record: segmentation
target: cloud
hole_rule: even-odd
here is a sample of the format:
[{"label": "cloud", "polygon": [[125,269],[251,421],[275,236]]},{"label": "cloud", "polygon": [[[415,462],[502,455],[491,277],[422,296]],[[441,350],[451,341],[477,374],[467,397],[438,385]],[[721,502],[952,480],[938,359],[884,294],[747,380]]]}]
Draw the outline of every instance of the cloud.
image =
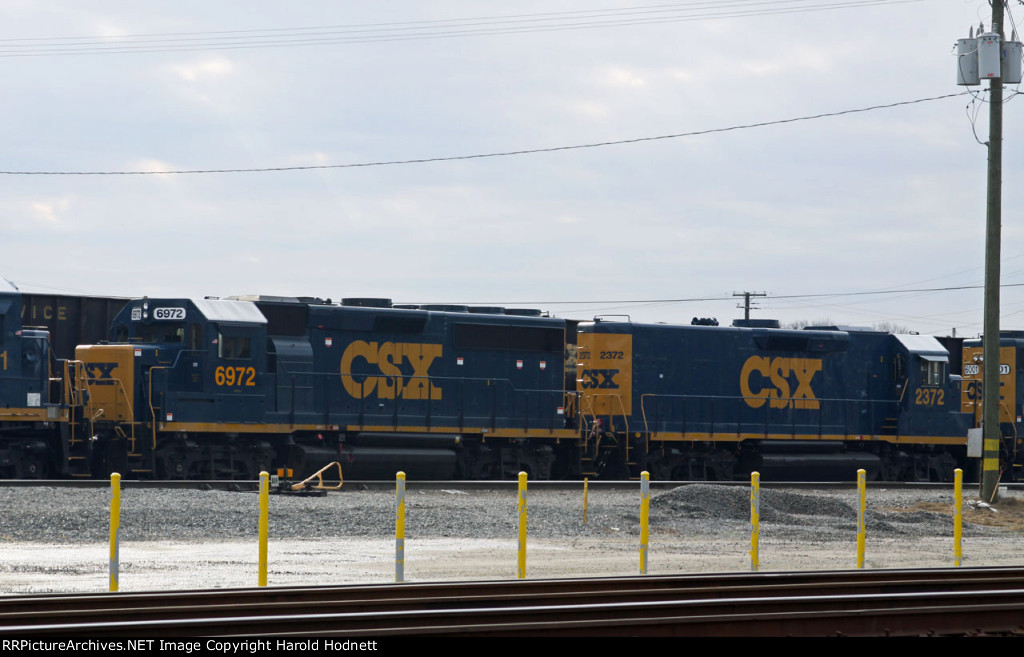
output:
[{"label": "cloud", "polygon": [[65,227],[66,223],[63,216],[70,207],[71,203],[66,199],[43,201],[34,201],[29,203],[30,213],[36,224],[57,228]]},{"label": "cloud", "polygon": [[607,78],[612,85],[619,86],[627,86],[634,87],[646,85],[646,81],[638,75],[632,72],[622,68],[612,68],[607,73]]},{"label": "cloud", "polygon": [[337,160],[329,154],[324,152],[309,152],[305,153],[297,153],[286,157],[285,162],[291,166],[318,166],[338,164]]},{"label": "cloud", "polygon": [[241,102],[236,97],[239,83],[238,68],[233,61],[223,57],[216,57],[185,64],[168,65],[164,69],[165,76],[169,78],[171,91],[185,102],[214,110],[221,114],[236,113]]},{"label": "cloud", "polygon": [[233,62],[225,58],[215,58],[186,65],[182,64],[168,66],[169,70],[182,81],[192,83],[205,83],[219,80],[233,74],[236,68]]}]

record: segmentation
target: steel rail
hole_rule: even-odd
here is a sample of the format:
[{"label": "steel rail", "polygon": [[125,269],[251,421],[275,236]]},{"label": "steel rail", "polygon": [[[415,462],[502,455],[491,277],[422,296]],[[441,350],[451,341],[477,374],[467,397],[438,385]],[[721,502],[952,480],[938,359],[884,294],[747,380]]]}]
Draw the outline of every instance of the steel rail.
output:
[{"label": "steel rail", "polygon": [[[1024,590],[944,593],[759,598],[730,598],[700,601],[638,602],[577,605],[534,605],[517,607],[453,608],[402,611],[342,613],[306,613],[94,623],[58,623],[39,626],[13,626],[8,628],[15,637],[37,632],[50,638],[91,636],[120,637],[157,636],[329,636],[460,635],[601,636],[638,635],[734,636],[855,635],[947,634],[977,631],[1009,631],[1020,628],[1024,609]],[[977,603],[978,597],[992,602]]]},{"label": "steel rail", "polygon": [[[736,635],[859,634],[864,635],[1011,631],[1024,621],[1023,569],[980,568],[888,571],[841,571],[822,573],[767,573],[725,576],[686,576],[362,586],[95,595],[23,596],[1,599],[0,636],[17,636],[41,633],[47,636],[173,636],[242,634],[251,636],[441,634],[588,636],[631,634],[649,635]],[[21,599],[21,612],[9,609]]]},{"label": "steel rail", "polygon": [[865,592],[931,590],[936,587],[977,587],[983,584],[993,588],[1016,588],[1024,579],[1024,567],[990,567],[815,571],[657,575],[567,578],[508,581],[455,581],[391,584],[321,585],[223,589],[105,593],[25,594],[0,596],[0,620],[16,613],[27,616],[49,612],[65,613],[95,609],[123,609],[134,610],[172,605],[235,605],[261,601],[277,602],[388,601],[427,598],[452,598],[461,600],[481,598],[507,597],[512,599],[543,595],[574,597],[622,592],[673,592],[680,596],[721,595],[747,590],[774,592],[814,591],[824,593],[841,588],[858,588]]},{"label": "steel rail", "polygon": [[[242,491],[258,491],[259,480],[121,480],[122,488],[155,489],[208,489]],[[407,481],[407,485],[426,490],[461,488],[480,490],[516,489],[516,480],[424,480],[420,481]],[[27,479],[0,479],[0,488],[40,487],[77,488],[110,488],[110,479],[71,479],[49,480]],[[828,490],[850,490],[856,488],[856,482],[778,482],[761,482],[761,488]],[[873,490],[952,490],[953,483],[913,482],[870,482]],[[653,480],[649,483],[652,489],[665,490],[693,484],[739,487],[749,487],[749,481],[663,481]],[[345,480],[345,488],[352,490],[394,490],[395,480]],[[574,490],[582,487],[583,480],[562,480],[552,481],[530,480],[530,488],[557,490]],[[589,487],[616,490],[639,489],[639,480],[589,480]],[[1007,482],[999,485],[1010,490],[1024,490],[1024,483]],[[325,483],[337,483],[337,480],[325,479]]]}]

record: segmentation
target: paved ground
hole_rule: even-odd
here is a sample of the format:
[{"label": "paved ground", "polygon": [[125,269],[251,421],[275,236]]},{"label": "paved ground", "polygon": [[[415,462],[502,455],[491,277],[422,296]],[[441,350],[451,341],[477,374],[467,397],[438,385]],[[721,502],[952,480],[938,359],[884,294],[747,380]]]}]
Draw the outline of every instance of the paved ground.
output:
[{"label": "paved ground", "polygon": [[[135,590],[244,587],[258,584],[258,545],[254,530],[239,540],[195,538],[204,526],[197,513],[163,515],[150,504],[135,515],[157,525],[166,524],[162,540],[122,539],[120,550],[120,589]],[[735,572],[751,570],[749,524],[744,518],[746,491],[704,487],[684,487],[653,496],[648,572],[655,574],[682,572]],[[778,493],[763,508],[759,569],[775,571],[855,568],[856,540],[849,492],[831,494]],[[575,519],[562,539],[548,526],[527,542],[527,576],[531,578],[637,574],[639,570],[638,502],[633,494],[604,501],[598,494],[587,526]],[[103,540],[80,540],[70,531],[63,541],[25,541],[8,513],[0,523],[0,594],[107,590],[109,546]],[[395,542],[386,529],[373,536],[274,537],[269,544],[269,585],[391,582],[395,575]],[[930,567],[954,565],[949,502],[934,501],[941,493],[873,497],[874,510],[869,525],[866,560],[867,568]],[[407,535],[405,573],[406,581],[490,579],[511,579],[516,577],[517,540],[515,523],[505,520],[480,526],[482,536],[445,536],[446,528],[463,525],[446,521]],[[964,566],[1024,563],[1023,503],[1009,497],[996,506],[1000,511],[970,511],[964,539]],[[414,516],[442,503],[447,512],[470,516],[476,513],[514,517],[514,497],[496,513],[494,497],[440,491],[410,505]],[[32,505],[41,527],[66,522],[83,514],[65,503],[44,510]],[[329,500],[279,503],[306,505],[311,512],[321,505],[366,507],[373,496],[334,494]],[[238,499],[245,510],[253,506],[253,494],[219,494],[209,497],[221,508]],[[553,513],[562,506],[538,493],[530,499],[538,512]],[[393,495],[383,491],[376,503],[393,510]],[[244,524],[255,526],[249,511]]]}]

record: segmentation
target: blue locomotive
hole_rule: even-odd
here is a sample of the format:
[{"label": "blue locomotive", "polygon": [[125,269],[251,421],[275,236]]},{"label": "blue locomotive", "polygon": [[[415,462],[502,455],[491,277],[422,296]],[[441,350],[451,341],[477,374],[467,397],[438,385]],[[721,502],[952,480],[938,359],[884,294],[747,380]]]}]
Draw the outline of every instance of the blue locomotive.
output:
[{"label": "blue locomotive", "polygon": [[60,381],[60,373],[54,371],[51,359],[49,331],[41,328],[27,328],[22,325],[23,303],[22,294],[13,286],[0,278],[0,473],[17,478],[37,478],[47,475],[50,464],[61,450],[62,442],[72,416],[69,405],[62,403],[63,388],[52,383]]},{"label": "blue locomotive", "polygon": [[351,300],[339,306],[316,300],[259,297],[247,299],[143,299],[130,302],[114,320],[110,344],[79,346],[76,356],[86,374],[83,414],[105,451],[106,467],[170,478],[252,478],[262,469],[285,467],[305,472],[340,458],[347,475],[363,478],[392,477],[399,468],[413,478],[496,478],[524,470],[539,478],[550,478],[560,441],[571,443],[576,434],[566,423],[564,377],[566,321],[552,318],[498,314],[391,308],[388,300]]},{"label": "blue locomotive", "polygon": [[[977,424],[973,398],[979,384],[966,358],[965,381],[950,368],[960,360],[934,338],[831,326],[787,331],[768,321],[739,321],[729,328],[705,321],[690,327],[600,320],[582,323],[497,308],[396,307],[384,299],[348,299],[339,304],[312,298],[150,299],[122,300],[81,313],[115,312],[104,340],[83,329],[74,354],[55,353],[50,329],[24,326],[27,297],[6,283],[0,296],[0,476],[102,476],[115,470],[134,477],[251,479],[261,470],[290,469],[298,475],[339,460],[348,478],[389,478],[402,469],[412,478],[508,478],[525,469],[534,479],[581,477],[627,478],[646,470],[656,479],[736,479],[758,469],[765,479],[848,479],[861,467],[873,478],[893,480],[949,480],[954,467],[966,467],[967,430]],[[1007,436],[1019,425],[1017,387],[1008,389]],[[1009,461],[1019,452],[1019,440],[1006,448]]]},{"label": "blue locomotive", "polygon": [[645,468],[657,479],[732,479],[756,470],[768,478],[854,478],[857,469],[864,468],[870,477],[891,480],[951,480],[954,468],[964,463],[967,431],[974,418],[960,409],[959,376],[950,376],[948,351],[933,337],[830,327],[783,331],[773,321],[737,321],[733,327],[651,325],[617,321],[598,321],[579,325],[580,412],[591,430],[583,434],[593,459],[620,458],[625,473]]}]

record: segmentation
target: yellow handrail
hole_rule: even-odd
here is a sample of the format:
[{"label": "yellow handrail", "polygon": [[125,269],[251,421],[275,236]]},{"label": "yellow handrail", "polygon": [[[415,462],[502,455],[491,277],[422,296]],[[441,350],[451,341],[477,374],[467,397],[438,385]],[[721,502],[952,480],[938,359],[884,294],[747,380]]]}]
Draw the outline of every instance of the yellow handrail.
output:
[{"label": "yellow handrail", "polygon": [[[628,434],[629,432],[628,419],[621,396],[617,394],[608,393],[604,394],[593,393],[580,396],[583,402],[580,407],[580,413],[586,420],[589,410],[589,417],[596,418],[597,414],[594,410],[591,398],[596,397],[608,397],[617,401],[621,411],[624,425],[624,431],[627,435],[627,458],[628,456]],[[589,447],[588,443],[589,433],[584,433],[584,448]],[[609,431],[615,432],[614,425],[610,422]],[[589,409],[583,408],[584,403]],[[609,418],[611,421],[611,413]]]},{"label": "yellow handrail", "polygon": [[170,369],[164,366],[154,366],[150,368],[148,383],[148,402],[151,414],[152,440],[152,449],[156,450],[157,438],[157,426],[158,420],[156,412],[156,408],[153,404],[153,370],[162,369]]}]

